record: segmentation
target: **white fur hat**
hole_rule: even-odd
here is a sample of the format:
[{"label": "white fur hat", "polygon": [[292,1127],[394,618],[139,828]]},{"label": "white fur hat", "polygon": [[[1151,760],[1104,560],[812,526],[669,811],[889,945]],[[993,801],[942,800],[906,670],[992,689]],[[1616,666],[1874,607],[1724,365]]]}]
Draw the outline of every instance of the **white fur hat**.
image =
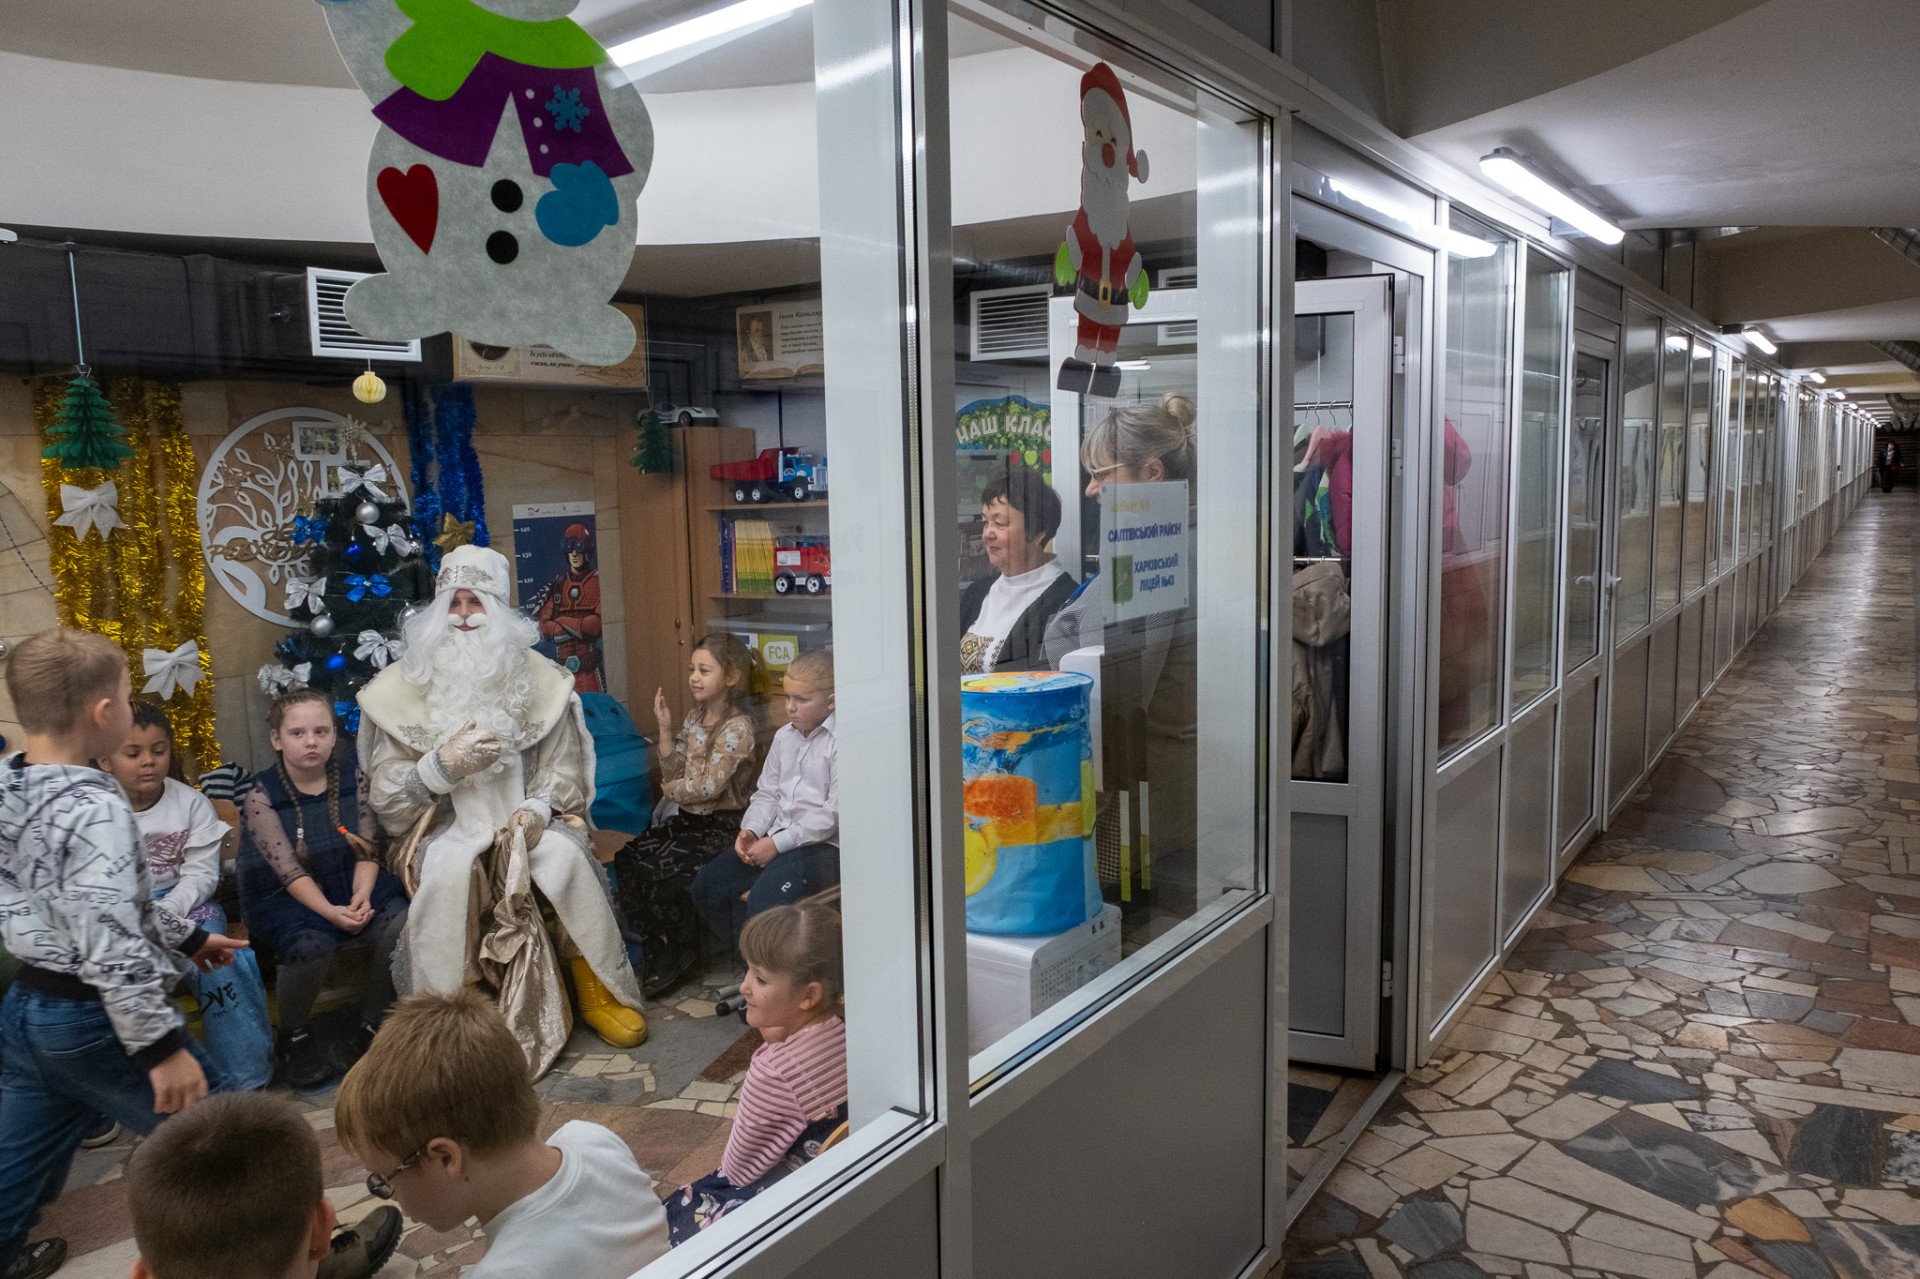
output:
[{"label": "white fur hat", "polygon": [[511,601],[511,577],[507,559],[497,551],[473,545],[462,545],[444,554],[436,581],[436,596],[448,595],[462,587],[495,596],[502,601]]}]

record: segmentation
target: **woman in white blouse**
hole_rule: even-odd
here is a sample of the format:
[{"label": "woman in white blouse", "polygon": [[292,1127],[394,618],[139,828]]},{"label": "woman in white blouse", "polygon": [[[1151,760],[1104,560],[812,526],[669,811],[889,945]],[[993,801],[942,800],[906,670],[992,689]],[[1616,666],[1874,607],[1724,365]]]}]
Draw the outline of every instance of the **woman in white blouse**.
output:
[{"label": "woman in white blouse", "polygon": [[982,493],[983,547],[998,575],[970,584],[961,601],[962,673],[972,674],[1003,670],[1045,669],[1043,641],[1047,623],[1073,593],[1076,581],[1047,549],[1060,525],[1063,510],[1059,497],[1036,470],[1016,464],[990,482]]}]

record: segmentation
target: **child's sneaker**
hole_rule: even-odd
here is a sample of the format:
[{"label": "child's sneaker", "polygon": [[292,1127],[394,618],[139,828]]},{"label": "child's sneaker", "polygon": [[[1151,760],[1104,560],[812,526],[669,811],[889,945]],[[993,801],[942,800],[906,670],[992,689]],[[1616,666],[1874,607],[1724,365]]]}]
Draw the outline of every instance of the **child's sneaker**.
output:
[{"label": "child's sneaker", "polygon": [[81,1147],[89,1149],[100,1148],[111,1144],[120,1136],[122,1129],[113,1119],[100,1117],[87,1129],[80,1142]]},{"label": "child's sneaker", "polygon": [[283,1082],[294,1090],[305,1091],[317,1089],[333,1078],[335,1072],[318,1042],[308,1029],[300,1029],[284,1036],[280,1048],[280,1071]]},{"label": "child's sneaker", "polygon": [[320,1262],[315,1279],[367,1279],[383,1267],[394,1252],[402,1232],[403,1220],[399,1208],[383,1205],[371,1212],[355,1226],[337,1232],[332,1239],[328,1256]]},{"label": "child's sneaker", "polygon": [[377,1029],[363,1019],[358,1020],[336,1047],[333,1056],[333,1064],[342,1075],[364,1056],[371,1044]]},{"label": "child's sneaker", "polygon": [[51,1238],[37,1241],[26,1246],[7,1268],[2,1279],[46,1279],[60,1269],[67,1257],[68,1247],[63,1239]]}]

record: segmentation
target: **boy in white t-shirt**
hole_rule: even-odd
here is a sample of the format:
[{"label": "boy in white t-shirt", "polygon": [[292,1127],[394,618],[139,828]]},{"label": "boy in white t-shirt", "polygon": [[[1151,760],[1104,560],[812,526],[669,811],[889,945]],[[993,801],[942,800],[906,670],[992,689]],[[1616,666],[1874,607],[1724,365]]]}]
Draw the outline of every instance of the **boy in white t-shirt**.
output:
[{"label": "boy in white t-shirt", "polygon": [[[214,933],[227,932],[227,917],[213,898],[220,879],[220,846],[232,827],[219,818],[207,797],[170,775],[173,745],[170,725],[161,709],[149,703],[134,701],[130,737],[118,752],[99,761],[126,793],[139,828],[157,907],[189,925]],[[186,984],[200,1008],[206,1050],[224,1072],[233,1090],[258,1089],[270,1082],[274,1067],[273,1041],[263,980],[253,952],[239,951],[231,965],[209,972],[196,972]]]},{"label": "boy in white t-shirt", "polygon": [[648,1178],[618,1135],[594,1123],[570,1121],[544,1142],[538,1136],[540,1105],[529,1080],[525,1055],[493,1003],[471,987],[452,995],[415,995],[395,1003],[362,1059],[349,1071],[336,1096],[335,1125],[340,1142],[369,1168],[368,1192],[395,1200],[408,1216],[440,1232],[477,1217],[488,1241],[487,1254],[465,1272],[468,1279],[520,1279],[534,1274],[572,1279],[624,1279],[669,1251],[667,1219]]}]

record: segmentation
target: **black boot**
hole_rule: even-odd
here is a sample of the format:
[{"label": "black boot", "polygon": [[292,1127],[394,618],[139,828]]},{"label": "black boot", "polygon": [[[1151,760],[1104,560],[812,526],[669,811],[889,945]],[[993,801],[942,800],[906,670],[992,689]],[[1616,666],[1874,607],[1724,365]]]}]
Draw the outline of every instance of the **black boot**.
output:
[{"label": "black boot", "polygon": [[301,1028],[282,1035],[278,1050],[281,1080],[288,1086],[296,1090],[305,1091],[317,1089],[333,1078],[335,1071],[309,1029]]},{"label": "black boot", "polygon": [[1095,367],[1091,376],[1088,394],[1093,397],[1110,399],[1118,394],[1121,384],[1121,374],[1119,369],[1110,365]]},{"label": "black boot", "polygon": [[1071,357],[1062,360],[1056,383],[1057,389],[1076,393],[1086,393],[1093,373],[1093,366],[1087,362]]}]

